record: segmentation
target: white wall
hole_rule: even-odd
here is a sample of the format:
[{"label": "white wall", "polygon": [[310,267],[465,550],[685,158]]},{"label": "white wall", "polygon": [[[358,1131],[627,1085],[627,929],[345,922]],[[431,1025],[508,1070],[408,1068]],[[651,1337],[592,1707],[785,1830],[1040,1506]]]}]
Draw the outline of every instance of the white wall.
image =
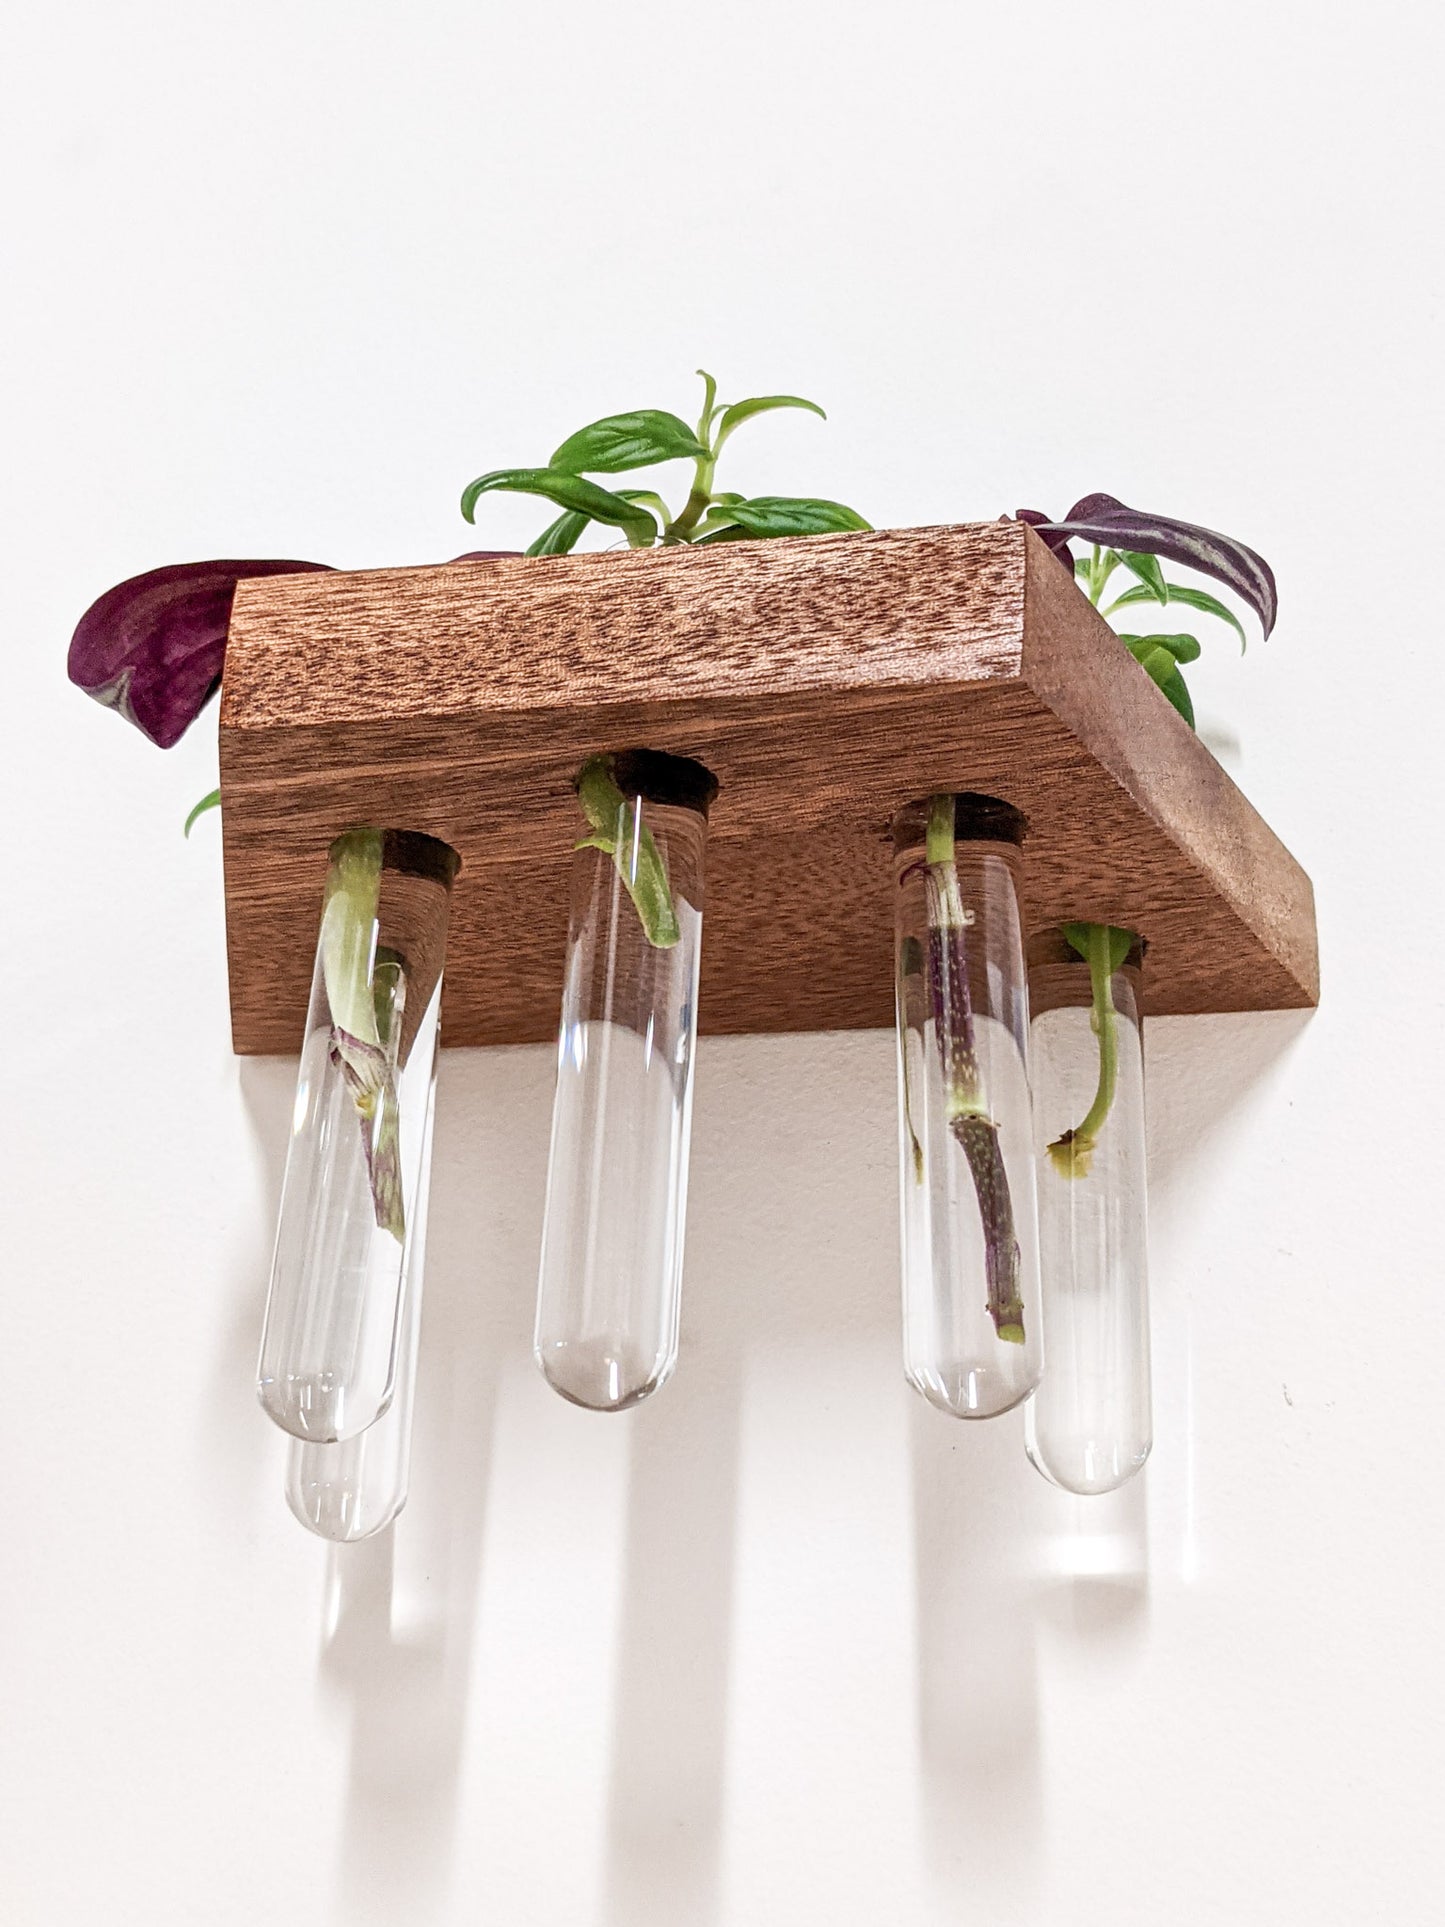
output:
[{"label": "white wall", "polygon": [[[829,5],[51,4],[11,11],[2,140],[8,246],[3,463],[6,848],[0,1599],[0,1919],[21,1926],[307,1921],[781,1927],[802,1923],[1426,1922],[1439,1916],[1441,1165],[1438,570],[1441,478],[1438,54],[1432,5]],[[178,831],[215,769],[213,716],[166,759],[63,684],[64,643],[92,596],[143,566],[212,554],[302,555],[346,565],[430,559],[531,534],[536,511],[498,501],[472,536],[454,510],[461,484],[619,406],[690,406],[700,360],[735,393],[790,387],[822,398],[833,419],[770,418],[736,444],[739,485],[836,494],[887,525],[963,519],[1105,490],[1239,532],[1268,552],[1284,587],[1280,628],[1241,663],[1218,641],[1196,679],[1206,731],[1317,880],[1327,993],[1318,1016],[1159,1022],[1150,1031],[1159,1442],[1145,1481],[1115,1503],[1069,1502],[1023,1465],[1016,1423],[953,1428],[905,1394],[897,1363],[890,1041],[883,1035],[706,1044],[700,1066],[683,1369],[652,1408],[595,1420],[550,1398],[527,1358],[550,1088],[549,1052],[455,1053],[443,1064],[415,1498],[391,1543],[329,1557],[281,1504],[282,1447],[249,1390],[292,1065],[228,1055],[217,830]]]}]

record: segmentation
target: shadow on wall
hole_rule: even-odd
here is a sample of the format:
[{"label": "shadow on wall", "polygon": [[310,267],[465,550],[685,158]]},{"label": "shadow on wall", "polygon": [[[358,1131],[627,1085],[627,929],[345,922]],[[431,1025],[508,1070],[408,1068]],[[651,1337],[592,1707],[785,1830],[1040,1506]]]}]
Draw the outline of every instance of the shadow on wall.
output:
[{"label": "shadow on wall", "polygon": [[1303,1036],[1314,1012],[1302,1010],[1225,1015],[1149,1018],[1145,1025],[1150,1200],[1161,1201],[1178,1186],[1189,1185],[1216,1152],[1221,1134],[1260,1087],[1272,1080]]},{"label": "shadow on wall", "polygon": [[[499,1380],[516,1362],[521,1334],[530,1334],[552,1086],[550,1051],[448,1052],[438,1089],[421,1352],[414,1417],[412,1501],[396,1532],[331,1552],[321,1677],[350,1713],[350,1770],[337,1884],[348,1918],[429,1919],[428,1902],[448,1890],[478,1610],[482,1539]],[[478,1178],[490,1169],[536,1170],[535,1187],[511,1184],[502,1196]]]},{"label": "shadow on wall", "polygon": [[[763,1038],[705,1045],[700,1066],[682,1370],[658,1400],[599,1426],[630,1428],[626,1534],[613,1713],[603,1917],[618,1927],[654,1916],[704,1924],[719,1918],[742,1395],[752,1362],[807,1347],[819,1329],[898,1371],[893,1211],[891,1047],[876,1036],[788,1040],[808,1069]],[[448,1052],[439,1089],[412,1503],[401,1533],[330,1554],[320,1676],[349,1718],[350,1768],[337,1886],[348,1916],[425,1920],[450,1883],[478,1604],[489,1463],[499,1380],[523,1358],[531,1323],[553,1079],[550,1051]],[[951,1421],[910,1399],[917,1632],[918,1744],[926,1857],[938,1885],[1018,1898],[1028,1887],[1041,1838],[1039,1639],[1118,1645],[1140,1635],[1147,1616],[1150,1550],[1143,1482],[1102,1501],[1078,1501],[1049,1487],[1024,1460],[1020,1413],[978,1426]],[[1289,1016],[1151,1027],[1154,1182],[1182,1181],[1301,1030]],[[274,1218],[295,1064],[246,1064],[241,1083],[265,1165],[268,1214]],[[251,1378],[260,1306],[255,1252],[248,1250],[234,1348],[220,1363],[232,1383]],[[1156,1358],[1156,1402],[1178,1418],[1186,1402]],[[497,1168],[513,1174],[503,1196],[481,1179]]]},{"label": "shadow on wall", "polygon": [[237,1230],[226,1285],[227,1323],[223,1340],[212,1364],[213,1390],[204,1405],[214,1432],[209,1451],[213,1477],[227,1476],[226,1468],[245,1464],[234,1448],[239,1426],[256,1441],[257,1460],[265,1453],[266,1477],[263,1484],[249,1480],[243,1507],[237,1494],[232,1516],[245,1517],[264,1491],[262,1502],[273,1509],[281,1494],[279,1464],[274,1452],[281,1435],[266,1424],[255,1396],[257,1358],[286,1149],[295,1096],[297,1069],[294,1059],[251,1058],[237,1064],[239,1094],[251,1137],[254,1199]]},{"label": "shadow on wall", "polygon": [[[1188,1582],[1195,1570],[1195,1548],[1180,1541],[1192,1531],[1191,1362],[1186,1318],[1156,1321],[1154,1388],[1157,1442],[1155,1467],[1113,1495],[1081,1500],[1048,1485],[1025,1460],[1022,1411],[976,1425],[948,1419],[915,1400],[912,1411],[918,1672],[918,1724],[925,1847],[936,1884],[956,1893],[962,1880],[981,1908],[997,1902],[1008,1918],[1027,1897],[1035,1867],[1043,1863],[1038,1645],[1043,1639],[1086,1647],[1100,1662],[1143,1640],[1147,1623],[1151,1568],[1151,1512],[1155,1518],[1152,1557]],[[1178,1186],[1184,1196],[1214,1152],[1214,1143],[1301,1036],[1309,1012],[1156,1020],[1149,1027],[1151,1184],[1162,1194]],[[1169,1301],[1169,1280],[1155,1274],[1152,1293],[1160,1309]],[[1175,1336],[1161,1347],[1159,1324]]]},{"label": "shadow on wall", "polygon": [[[354,1545],[329,1546],[319,1680],[349,1722],[349,1781],[337,1867],[337,1888],[349,1919],[427,1919],[429,1900],[449,1884],[482,1548],[489,1450],[499,1375],[530,1334],[553,1069],[550,1050],[450,1051],[439,1083],[420,1364],[412,1442],[412,1499],[397,1531]],[[235,1387],[253,1384],[258,1334],[297,1072],[294,1059],[258,1058],[241,1065],[241,1088],[262,1172],[260,1223],[269,1228],[250,1239],[233,1297],[235,1319],[217,1369],[228,1396],[214,1404],[230,1413]],[[495,1195],[477,1175],[502,1165],[537,1170],[536,1189]],[[529,1156],[513,1158],[517,1143],[531,1143]]]},{"label": "shadow on wall", "polygon": [[[404,1512],[405,1558],[391,1530],[356,1546],[328,1548],[319,1674],[322,1688],[341,1704],[349,1725],[349,1776],[336,1884],[349,1918],[427,1918],[426,1901],[448,1885],[477,1598],[489,1450],[498,1375],[530,1324],[551,1092],[551,1052],[449,1053],[438,1087],[432,1193],[412,1462],[412,1491],[426,1496]],[[215,1371],[228,1396],[211,1402],[230,1422],[238,1388],[253,1385],[270,1241],[277,1212],[296,1080],[295,1060],[255,1058],[240,1065],[240,1085],[262,1173],[256,1236],[248,1239],[233,1292],[234,1321]],[[535,1195],[494,1196],[475,1176],[503,1161],[518,1140],[533,1140],[526,1167],[538,1171]],[[477,1289],[481,1275],[496,1281],[493,1289]]]}]

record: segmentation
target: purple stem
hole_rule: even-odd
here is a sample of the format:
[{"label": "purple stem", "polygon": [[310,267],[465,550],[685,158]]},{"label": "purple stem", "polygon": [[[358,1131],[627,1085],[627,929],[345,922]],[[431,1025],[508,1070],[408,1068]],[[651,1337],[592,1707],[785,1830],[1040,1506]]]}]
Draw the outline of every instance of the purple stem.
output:
[{"label": "purple stem", "polygon": [[950,899],[959,895],[955,867],[952,862],[925,865],[928,912],[928,993],[942,1066],[950,1131],[963,1150],[975,1188],[984,1239],[988,1309],[998,1337],[1007,1342],[1024,1343],[1024,1309],[1020,1289],[1020,1249],[1015,1233],[1010,1190],[997,1125],[988,1114],[976,1043],[968,973],[967,928],[950,910]]}]

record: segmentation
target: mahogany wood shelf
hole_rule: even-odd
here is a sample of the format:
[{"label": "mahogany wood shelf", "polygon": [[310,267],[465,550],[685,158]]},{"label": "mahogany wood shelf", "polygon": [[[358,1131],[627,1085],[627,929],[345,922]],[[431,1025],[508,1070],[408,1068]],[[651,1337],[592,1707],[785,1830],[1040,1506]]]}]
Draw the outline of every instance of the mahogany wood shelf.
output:
[{"label": "mahogany wood shelf", "polygon": [[711,819],[700,1018],[704,1032],[772,1032],[882,1026],[892,1023],[890,816],[901,803],[940,789],[979,789],[1011,800],[1030,820],[1023,875],[1026,925],[1078,917],[1137,928],[1150,942],[1146,995],[1151,1013],[1295,1008],[1318,1000],[1313,894],[1307,876],[1030,530],[1008,522],[777,541],[248,580],[236,592],[224,678],[220,754],[234,1046],[243,1053],[296,1051],[302,1033],[327,844],[345,826],[365,822],[432,833],[459,850],[442,1033],[450,1045],[550,1039],[558,1019],[570,849],[584,829],[570,782],[590,752],[644,746],[699,758],[721,781]]}]

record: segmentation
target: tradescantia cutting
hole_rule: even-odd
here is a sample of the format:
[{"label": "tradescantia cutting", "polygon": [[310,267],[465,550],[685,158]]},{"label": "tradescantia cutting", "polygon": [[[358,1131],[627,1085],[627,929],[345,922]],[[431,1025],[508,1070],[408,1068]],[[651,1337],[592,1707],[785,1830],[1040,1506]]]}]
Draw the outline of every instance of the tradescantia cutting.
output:
[{"label": "tradescantia cutting", "polygon": [[[563,511],[525,551],[530,556],[560,555],[572,550],[592,522],[619,531],[632,548],[867,530],[871,526],[859,513],[836,501],[818,497],[747,496],[715,490],[716,471],[724,446],[740,426],[760,413],[797,408],[827,419],[820,405],[792,394],[753,397],[730,404],[718,402],[715,378],[702,370],[704,404],[694,429],[668,410],[642,410],[603,418],[580,429],[559,445],[545,467],[495,470],[476,479],[462,492],[462,514],[471,522],[481,496],[497,490],[541,496]],[[691,487],[676,514],[654,489],[609,489],[587,478],[636,471],[679,460],[693,464]]]},{"label": "tradescantia cutting", "polygon": [[[742,424],[761,413],[784,409],[803,410],[827,419],[820,405],[792,394],[753,397],[730,404],[718,402],[715,378],[699,369],[705,387],[702,410],[694,429],[670,411],[651,409],[605,417],[576,431],[559,445],[545,467],[495,470],[476,479],[463,492],[460,509],[470,522],[483,495],[501,491],[539,496],[564,511],[529,545],[528,557],[558,556],[570,552],[592,524],[621,532],[630,548],[707,544],[771,537],[868,530],[872,526],[852,508],[822,497],[746,496],[716,490],[716,470],[724,445]],[[579,775],[576,791],[590,830],[577,847],[596,847],[611,855],[651,944],[662,949],[677,943],[680,930],[663,859],[646,827],[637,838],[618,838],[624,802],[607,757],[592,758]],[[608,489],[588,477],[634,472],[681,460],[692,463],[691,487],[676,514],[656,489]]]},{"label": "tradescantia cutting", "polygon": [[[1272,569],[1259,553],[1230,537],[1168,517],[1134,510],[1106,493],[1083,497],[1057,522],[1034,510],[1017,510],[1016,519],[1030,524],[1075,577],[1106,620],[1126,610],[1166,607],[1203,614],[1232,627],[1244,649],[1247,632],[1233,611],[1210,592],[1165,578],[1160,557],[1211,577],[1239,595],[1259,619],[1264,637],[1270,634],[1277,616],[1277,589]],[[1063,938],[1090,967],[1091,1024],[1098,1041],[1099,1073],[1095,1097],[1083,1120],[1047,1146],[1052,1167],[1064,1178],[1087,1177],[1100,1132],[1112,1106],[1117,1068],[1117,1036],[1112,981],[1138,939],[1135,932],[1095,923],[1064,924]],[[1193,706],[1181,667],[1200,658],[1201,644],[1192,634],[1172,631],[1143,634],[1115,632],[1191,729],[1196,725]],[[1105,590],[1120,569],[1134,580],[1105,605]],[[1070,544],[1081,539],[1093,545],[1087,558],[1075,560]]]}]

